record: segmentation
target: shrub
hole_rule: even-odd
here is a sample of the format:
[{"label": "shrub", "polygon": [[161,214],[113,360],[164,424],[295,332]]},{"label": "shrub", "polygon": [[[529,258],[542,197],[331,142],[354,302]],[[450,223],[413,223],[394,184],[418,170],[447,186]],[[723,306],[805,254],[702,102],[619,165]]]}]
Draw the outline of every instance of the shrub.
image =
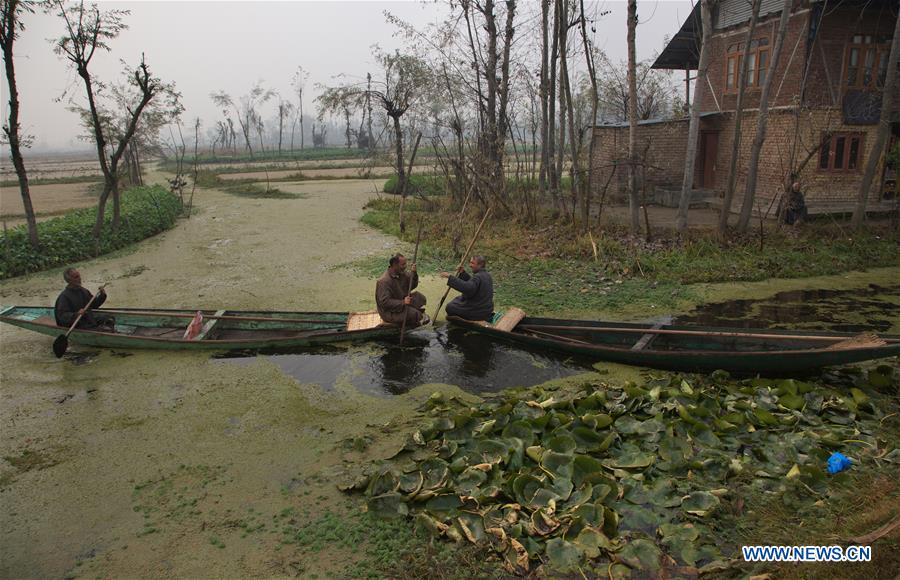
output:
[{"label": "shrub", "polygon": [[[444,180],[441,176],[418,175],[414,174],[409,180],[407,191],[407,195],[440,195],[444,194]],[[395,194],[399,193],[398,189],[399,181],[397,176],[393,175],[386,182],[383,189],[385,193]]]},{"label": "shrub", "polygon": [[63,216],[38,223],[38,231],[41,247],[37,252],[30,245],[25,224],[12,228],[4,235],[0,234],[0,280],[67,264],[113,251],[150,237],[172,227],[182,209],[178,198],[160,186],[130,188],[122,194],[120,224],[118,231],[111,232],[112,206],[108,204],[98,253],[92,232],[97,213],[97,207],[77,209]]}]

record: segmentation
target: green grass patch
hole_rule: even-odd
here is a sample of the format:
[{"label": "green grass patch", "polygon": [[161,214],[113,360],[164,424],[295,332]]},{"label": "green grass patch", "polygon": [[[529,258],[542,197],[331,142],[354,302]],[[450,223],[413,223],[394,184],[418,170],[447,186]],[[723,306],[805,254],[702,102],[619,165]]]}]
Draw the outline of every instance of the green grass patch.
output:
[{"label": "green grass patch", "polygon": [[[28,182],[30,186],[64,184],[95,183],[103,183],[104,179],[103,175],[84,175],[82,176],[56,177],[54,178],[29,178]],[[19,183],[17,179],[12,180],[4,180],[0,181],[0,187],[19,187]]]},{"label": "green grass patch", "polygon": [[198,172],[196,183],[197,187],[216,189],[232,195],[256,199],[301,199],[305,195],[298,193],[286,192],[274,187],[267,187],[255,179],[251,179],[231,181],[221,179],[216,172],[208,170],[202,170]]},{"label": "green grass patch", "polygon": [[108,202],[105,217],[105,224],[98,248],[92,236],[92,229],[96,220],[96,207],[77,209],[63,216],[38,223],[38,232],[41,245],[40,250],[34,250],[29,243],[27,229],[24,224],[11,229],[4,235],[0,235],[0,280],[59,266],[98,256],[120,249],[157,234],[173,226],[182,209],[179,199],[160,186],[130,188],[122,194],[120,226],[116,232],[112,231],[112,204]]},{"label": "green grass patch", "polygon": [[[696,233],[682,240],[636,241],[618,230],[596,231],[592,237],[598,251],[595,256],[590,236],[576,232],[565,219],[557,220],[544,214],[537,224],[523,224],[509,218],[492,216],[486,223],[474,251],[486,255],[494,280],[497,306],[517,305],[531,312],[595,310],[614,310],[626,306],[652,313],[651,308],[668,308],[693,295],[687,285],[699,283],[757,281],[773,278],[802,278],[870,268],[900,265],[897,234],[872,230],[850,236],[838,224],[807,224],[803,229],[768,230],[762,249],[756,235],[721,243],[709,234]],[[424,220],[420,267],[423,272],[453,269],[481,217],[479,208],[472,208],[460,226],[457,210],[449,208],[444,198],[408,199],[406,208],[407,230],[401,234],[398,221],[399,199],[379,198],[368,202],[362,223],[413,244],[419,219]],[[372,267],[368,258],[353,265],[362,270]]]},{"label": "green grass patch", "polygon": [[[430,196],[441,195],[445,193],[445,180],[442,176],[422,175],[413,174],[409,179],[407,190],[407,195],[425,195]],[[392,175],[386,182],[383,188],[384,193],[396,194],[399,193],[399,180],[397,175]]]},{"label": "green grass patch", "polygon": [[431,542],[428,534],[414,528],[404,521],[382,519],[367,513],[354,512],[344,515],[327,512],[320,517],[297,528],[286,529],[283,543],[295,544],[304,553],[311,555],[327,550],[330,554],[336,549],[353,553],[355,558],[341,570],[339,576],[357,578],[479,578],[498,572],[498,563],[486,561],[487,552],[473,547]]}]

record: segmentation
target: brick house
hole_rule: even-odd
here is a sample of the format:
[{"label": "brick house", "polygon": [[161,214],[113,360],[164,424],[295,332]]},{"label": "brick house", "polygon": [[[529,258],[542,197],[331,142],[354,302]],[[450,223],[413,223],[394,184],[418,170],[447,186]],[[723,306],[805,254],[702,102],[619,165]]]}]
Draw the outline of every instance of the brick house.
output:
[{"label": "brick house", "polygon": [[[761,153],[755,211],[774,216],[785,181],[792,171],[808,159],[799,174],[811,212],[843,211],[853,206],[868,156],[882,153],[871,151],[881,110],[881,91],[898,10],[897,0],[794,0],[778,67],[772,71],[769,65],[783,0],[762,0],[758,22],[752,38],[747,92],[745,96],[736,192],[732,211],[740,210],[750,149],[755,135],[761,87],[766,74],[773,74],[767,137]],[[728,177],[734,134],[738,80],[750,18],[750,3],[746,0],[720,0],[714,8],[707,87],[695,87],[700,99],[701,117],[694,185],[697,198],[720,199]],[[643,121],[638,126],[639,153],[643,158],[643,188],[647,201],[673,205],[680,193],[689,122],[685,119]],[[628,125],[595,126],[593,134],[594,146],[595,189],[608,189],[610,196],[625,196],[627,189]],[[654,69],[697,70],[701,28],[699,3],[654,63]],[[895,189],[894,169],[880,163],[868,203],[872,210],[891,208]],[[890,112],[892,134],[888,149],[900,138],[900,94],[896,94]]]}]

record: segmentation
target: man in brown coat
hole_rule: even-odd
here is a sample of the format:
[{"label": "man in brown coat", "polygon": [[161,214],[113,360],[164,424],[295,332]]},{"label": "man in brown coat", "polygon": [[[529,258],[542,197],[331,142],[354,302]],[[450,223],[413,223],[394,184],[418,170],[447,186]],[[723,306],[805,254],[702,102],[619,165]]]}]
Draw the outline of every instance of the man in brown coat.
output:
[{"label": "man in brown coat", "polygon": [[376,303],[379,314],[386,323],[402,324],[405,315],[407,326],[412,328],[429,323],[429,319],[424,312],[426,298],[420,292],[410,292],[410,290],[416,288],[418,284],[418,277],[415,262],[410,266],[411,273],[406,272],[407,259],[401,254],[397,254],[389,259],[389,267],[376,283]]}]

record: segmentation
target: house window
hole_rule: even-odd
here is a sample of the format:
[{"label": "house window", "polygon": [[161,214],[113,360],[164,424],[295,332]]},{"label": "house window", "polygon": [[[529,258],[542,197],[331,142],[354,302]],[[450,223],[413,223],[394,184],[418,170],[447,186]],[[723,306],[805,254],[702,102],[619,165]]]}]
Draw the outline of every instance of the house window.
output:
[{"label": "house window", "polygon": [[[760,38],[751,41],[750,50],[747,55],[747,87],[760,87],[764,82],[768,72],[769,54],[769,38]],[[726,58],[726,92],[735,92],[739,89],[741,68],[744,56],[743,51],[744,43],[735,43],[727,47]]]},{"label": "house window", "polygon": [[863,146],[863,133],[835,133],[831,138],[824,142],[819,155],[819,167],[820,171],[839,172],[858,172],[861,166]]},{"label": "house window", "polygon": [[885,80],[891,37],[882,35],[854,35],[847,47],[845,58],[845,86],[850,89],[866,90],[881,88]]}]

